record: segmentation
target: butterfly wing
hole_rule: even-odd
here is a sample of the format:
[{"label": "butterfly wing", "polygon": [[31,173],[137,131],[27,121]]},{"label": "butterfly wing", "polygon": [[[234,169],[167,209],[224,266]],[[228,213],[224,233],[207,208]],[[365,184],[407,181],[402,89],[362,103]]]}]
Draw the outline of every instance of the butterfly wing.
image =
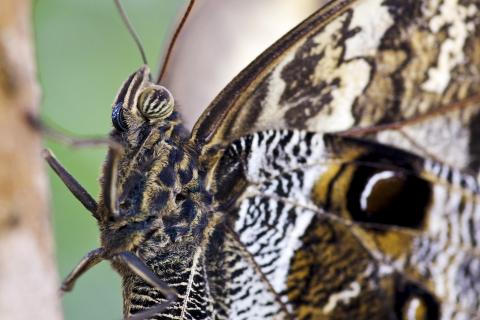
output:
[{"label": "butterfly wing", "polygon": [[[196,3],[189,19],[175,43],[174,51],[170,58],[162,84],[168,87],[180,104],[181,110],[189,111],[182,114],[187,127],[192,128],[195,122],[206,107],[232,78],[236,75],[261,52],[317,9],[327,1],[323,0],[264,0],[260,2],[255,0],[245,0],[238,2],[206,0]],[[208,73],[208,82],[204,79]]]},{"label": "butterfly wing", "polygon": [[[414,1],[345,0],[331,2],[298,26],[262,54],[230,83],[217,97],[204,113],[194,127],[192,137],[197,145],[208,146],[227,143],[246,134],[267,129],[304,129],[319,132],[332,132],[395,123],[423,117],[426,122],[435,119],[437,131],[425,130],[430,137],[444,137],[444,142],[435,141],[434,146],[445,145],[445,141],[462,140],[463,149],[457,149],[454,153],[467,155],[462,159],[452,159],[452,164],[467,168],[469,163],[478,163],[478,143],[471,138],[475,136],[474,124],[479,118],[480,71],[479,0],[450,3],[446,1]],[[466,108],[470,110],[450,116],[450,125],[445,130],[443,113]],[[440,158],[446,152],[445,148],[428,151]],[[391,143],[402,138],[382,139]],[[408,148],[409,144],[404,141],[397,143]],[[417,130],[409,136],[416,140]],[[424,139],[424,143],[431,147],[432,143]]]},{"label": "butterfly wing", "polygon": [[225,209],[230,224],[276,291],[299,319],[318,318],[403,319],[415,314],[424,314],[429,319],[459,319],[478,317],[479,296],[477,292],[479,273],[478,238],[480,208],[478,201],[480,188],[475,178],[444,165],[392,147],[355,139],[294,130],[268,130],[243,137],[232,144],[221,159],[216,178],[223,191],[216,193],[220,203],[231,203],[231,190],[243,190],[230,206]]},{"label": "butterfly wing", "polygon": [[[463,175],[443,164],[426,161],[424,157],[435,158],[477,174],[480,156],[478,136],[480,72],[479,1],[360,1],[333,1],[313,15],[265,52],[229,84],[203,114],[193,129],[192,138],[203,150],[203,161],[210,170],[210,185],[222,210],[229,213],[229,222],[277,292],[293,309],[298,318],[318,317],[395,318],[422,314],[430,318],[469,318],[477,316],[478,296],[475,285],[478,281],[476,245],[478,187],[474,175]],[[415,154],[361,140],[351,144],[345,140],[326,146],[322,132],[341,132],[345,135],[358,135],[409,150]],[[394,193],[405,201],[373,201],[371,208],[369,197],[379,180],[392,190],[414,190],[412,194]],[[374,219],[365,214],[365,207],[374,210]],[[267,129],[290,129],[286,131],[277,130],[255,133]],[[363,181],[362,188],[356,188],[358,181]],[[381,196],[392,196],[391,192],[383,192]],[[358,207],[346,207],[350,201]],[[309,134],[299,129],[318,133]]]}]

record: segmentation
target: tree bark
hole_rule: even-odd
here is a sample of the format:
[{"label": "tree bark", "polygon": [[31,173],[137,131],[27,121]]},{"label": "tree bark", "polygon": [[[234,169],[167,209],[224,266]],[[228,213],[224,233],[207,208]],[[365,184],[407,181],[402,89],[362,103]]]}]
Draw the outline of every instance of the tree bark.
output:
[{"label": "tree bark", "polygon": [[28,114],[37,115],[39,103],[39,92],[36,76],[32,38],[32,19],[31,4],[30,0],[0,0],[0,7],[0,319],[43,319],[56,320],[62,318],[60,310],[57,275],[54,259],[52,233],[48,208],[47,180],[41,155],[41,137],[26,120]]}]

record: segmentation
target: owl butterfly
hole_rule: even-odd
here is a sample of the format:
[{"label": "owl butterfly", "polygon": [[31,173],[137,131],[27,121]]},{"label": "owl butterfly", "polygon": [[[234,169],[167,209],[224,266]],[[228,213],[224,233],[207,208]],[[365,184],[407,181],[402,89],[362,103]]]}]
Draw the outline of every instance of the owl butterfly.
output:
[{"label": "owl butterfly", "polygon": [[101,260],[110,260],[123,279],[124,316],[133,319],[465,319],[480,318],[479,194],[480,142],[480,1],[431,0],[415,1],[381,0],[342,0],[329,2],[259,56],[220,93],[201,116],[190,133],[183,125],[170,92],[152,81],[145,65],[125,80],[113,104],[111,141],[101,181],[102,191],[98,205],[50,155],[47,159],[99,222],[102,247],[90,252],[66,280],[63,287],[68,290],[79,275]]}]

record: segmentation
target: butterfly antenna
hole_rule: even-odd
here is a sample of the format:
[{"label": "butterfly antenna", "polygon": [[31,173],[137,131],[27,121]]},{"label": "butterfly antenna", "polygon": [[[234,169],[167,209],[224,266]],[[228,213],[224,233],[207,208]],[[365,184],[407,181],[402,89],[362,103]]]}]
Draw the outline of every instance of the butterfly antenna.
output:
[{"label": "butterfly antenna", "polygon": [[142,60],[145,65],[149,65],[148,64],[145,52],[139,37],[135,30],[134,29],[126,13],[126,12],[121,3],[120,0],[114,0],[116,6],[119,13],[122,18],[123,21],[134,41],[136,45],[140,52]]},{"label": "butterfly antenna", "polygon": [[190,0],[188,6],[185,11],[181,20],[177,27],[173,36],[170,41],[166,54],[165,54],[162,62],[159,69],[160,71],[156,83],[160,83],[166,71],[167,66],[171,56],[172,51],[176,41],[192,9],[195,2],[195,0]]}]

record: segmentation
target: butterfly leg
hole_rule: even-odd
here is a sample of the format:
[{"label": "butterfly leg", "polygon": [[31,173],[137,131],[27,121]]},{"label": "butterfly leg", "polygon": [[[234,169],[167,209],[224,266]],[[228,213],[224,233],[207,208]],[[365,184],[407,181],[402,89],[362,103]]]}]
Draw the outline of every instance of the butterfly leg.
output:
[{"label": "butterfly leg", "polygon": [[121,262],[137,275],[150,285],[161,292],[166,297],[167,301],[159,304],[149,309],[128,317],[129,320],[138,320],[147,319],[164,310],[178,298],[175,290],[171,288],[153,272],[146,265],[141,259],[131,252],[124,252],[113,256],[113,260]]},{"label": "butterfly leg", "polygon": [[102,193],[104,197],[105,202],[108,206],[109,210],[114,217],[117,217],[119,214],[119,207],[117,191],[117,178],[118,166],[120,158],[121,152],[116,149],[110,149],[107,156],[107,163],[108,167],[105,169],[105,173]]},{"label": "butterfly leg", "polygon": [[26,120],[33,129],[46,136],[54,140],[71,147],[79,147],[104,146],[109,146],[113,148],[122,148],[118,143],[108,138],[87,138],[75,137],[61,132],[46,125],[36,116],[28,113],[26,116]]},{"label": "butterfly leg", "polygon": [[105,250],[102,248],[97,248],[87,253],[77,265],[70,273],[65,279],[62,283],[61,288],[62,292],[67,292],[72,290],[75,283],[78,278],[84,273],[97,264],[101,261],[105,259]]},{"label": "butterfly leg", "polygon": [[97,213],[97,203],[89,193],[81,185],[62,165],[55,157],[50,150],[44,148],[43,152],[43,156],[47,162],[50,166],[63,182],[72,193],[82,204],[86,209],[92,213],[94,217],[98,220]]}]

